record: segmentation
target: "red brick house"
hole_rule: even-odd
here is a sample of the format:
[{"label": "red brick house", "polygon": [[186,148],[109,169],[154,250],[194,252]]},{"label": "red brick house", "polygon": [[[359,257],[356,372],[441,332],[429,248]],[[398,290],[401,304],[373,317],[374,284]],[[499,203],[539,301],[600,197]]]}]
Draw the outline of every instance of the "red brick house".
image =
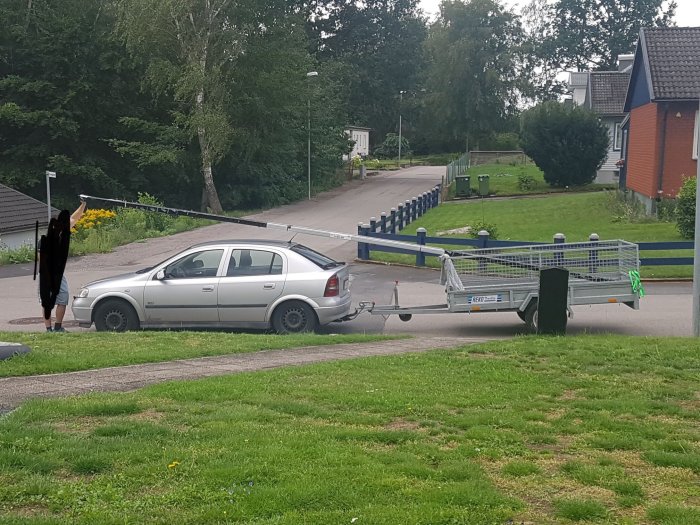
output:
[{"label": "red brick house", "polygon": [[643,28],[640,32],[624,108],[628,115],[623,122],[623,143],[620,179],[620,186],[635,193],[646,206],[649,211],[653,211],[655,201],[661,198],[675,197],[682,183],[682,178],[696,175],[698,144],[698,102],[700,95],[700,28],[673,27],[669,28]]}]

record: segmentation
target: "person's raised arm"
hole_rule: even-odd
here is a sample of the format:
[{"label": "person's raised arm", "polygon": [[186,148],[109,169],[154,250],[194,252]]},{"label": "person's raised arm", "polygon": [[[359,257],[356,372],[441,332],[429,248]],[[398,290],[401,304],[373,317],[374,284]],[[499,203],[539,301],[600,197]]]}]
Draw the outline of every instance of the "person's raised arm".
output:
[{"label": "person's raised arm", "polygon": [[70,227],[73,228],[83,215],[87,206],[87,202],[83,200],[80,205],[76,210],[71,216],[70,221]]}]

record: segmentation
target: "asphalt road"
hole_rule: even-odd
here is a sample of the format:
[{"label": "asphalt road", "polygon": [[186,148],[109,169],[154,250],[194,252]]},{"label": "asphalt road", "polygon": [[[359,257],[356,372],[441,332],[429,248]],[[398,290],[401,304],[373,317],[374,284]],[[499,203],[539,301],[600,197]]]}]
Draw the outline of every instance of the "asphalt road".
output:
[{"label": "asphalt road", "polygon": [[[371,177],[322,194],[312,200],[280,207],[250,217],[265,221],[354,233],[358,222],[363,222],[433,187],[445,172],[443,167],[417,167]],[[692,283],[646,283],[647,296],[641,300],[640,310],[636,311],[622,305],[599,305],[574,308],[574,318],[569,321],[568,333],[611,333],[635,335],[692,335]],[[195,243],[227,238],[290,239],[290,233],[224,223],[164,238],[152,239],[120,247],[110,254],[99,254],[70,259],[66,269],[72,293],[89,281],[131,271],[153,264]],[[387,318],[363,314],[352,322],[336,323],[324,328],[324,332],[361,333],[408,333],[446,336],[504,338],[523,333],[524,325],[515,313],[476,313],[415,316],[406,324],[394,316]],[[400,305],[407,306],[445,303],[445,293],[439,282],[439,273],[433,270],[359,263],[351,264],[353,296],[355,301],[370,300],[380,304],[392,304],[394,284],[398,279]],[[0,330],[17,331],[36,331],[42,329],[35,282],[31,278],[33,263],[0,267]],[[354,261],[358,246],[353,242],[310,236],[297,236],[296,239],[339,260]],[[69,330],[83,331],[67,322]],[[73,319],[69,310],[66,320]]]}]

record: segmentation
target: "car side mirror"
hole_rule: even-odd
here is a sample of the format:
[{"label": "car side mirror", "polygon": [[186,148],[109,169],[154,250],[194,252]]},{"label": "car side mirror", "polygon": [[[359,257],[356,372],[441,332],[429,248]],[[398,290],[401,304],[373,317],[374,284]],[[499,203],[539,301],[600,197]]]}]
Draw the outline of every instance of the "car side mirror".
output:
[{"label": "car side mirror", "polygon": [[165,271],[163,268],[156,273],[155,278],[157,280],[164,280],[166,276]]}]

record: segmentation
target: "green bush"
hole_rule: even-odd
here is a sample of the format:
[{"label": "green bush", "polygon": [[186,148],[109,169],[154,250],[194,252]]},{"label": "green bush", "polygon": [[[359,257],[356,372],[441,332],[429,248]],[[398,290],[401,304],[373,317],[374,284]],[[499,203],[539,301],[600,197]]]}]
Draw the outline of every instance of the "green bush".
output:
[{"label": "green bush", "polygon": [[0,244],[0,265],[5,264],[12,264],[32,261],[34,259],[35,255],[34,247],[29,245],[23,245],[19,248],[15,249],[10,249]]},{"label": "green bush", "polygon": [[[159,232],[165,232],[171,227],[175,219],[175,218],[164,213],[156,212],[143,212],[145,215],[146,230],[153,230]],[[162,202],[150,194],[139,192],[138,195],[138,203],[158,206],[163,206]]]},{"label": "green bush", "polygon": [[520,191],[529,191],[533,189],[536,185],[536,181],[534,177],[528,174],[520,173],[517,178],[518,178],[517,184]]},{"label": "green bush", "polygon": [[697,186],[697,182],[696,178],[685,178],[682,186],[678,194],[676,209],[676,220],[678,230],[682,237],[688,239],[693,239],[695,235],[696,192]]},{"label": "green bush", "polygon": [[586,109],[576,106],[568,106],[555,102],[545,102],[525,112],[522,117],[521,136],[521,143],[524,151],[543,172],[545,181],[553,187],[580,186],[593,182],[596,176],[596,172],[601,166],[606,158],[610,139],[607,125],[600,121],[596,114]]},{"label": "green bush", "polygon": [[605,191],[607,203],[607,207],[611,212],[613,222],[621,222],[630,223],[645,222],[653,219],[647,215],[644,205],[636,198],[633,193],[628,193],[618,190],[612,191]]},{"label": "green bush", "polygon": [[[398,149],[399,139],[397,134],[393,133],[388,133],[383,143],[374,150],[374,155],[379,158],[393,158],[398,156]],[[403,135],[401,138],[401,153],[403,157],[409,157],[412,153],[408,140]]]},{"label": "green bush", "polygon": [[488,232],[490,240],[495,240],[499,238],[499,234],[498,229],[494,224],[481,221],[477,221],[471,225],[472,228],[469,235],[473,238],[478,238],[479,231],[484,230]]}]

